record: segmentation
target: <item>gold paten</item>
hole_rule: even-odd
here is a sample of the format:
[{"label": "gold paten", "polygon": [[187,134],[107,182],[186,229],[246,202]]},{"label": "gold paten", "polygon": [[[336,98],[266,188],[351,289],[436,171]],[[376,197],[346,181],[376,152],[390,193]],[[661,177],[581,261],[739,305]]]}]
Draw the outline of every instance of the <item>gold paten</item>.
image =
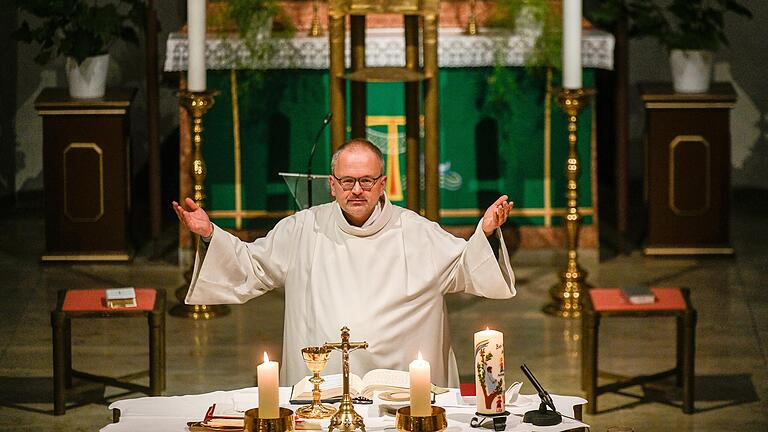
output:
[{"label": "gold paten", "polygon": [[[204,91],[196,92],[183,90],[178,93],[180,104],[193,117],[192,132],[193,154],[192,172],[194,181],[194,188],[193,199],[198,206],[204,209],[204,181],[206,173],[204,161],[202,155],[202,118],[214,104],[214,97],[218,95],[219,91]],[[196,320],[205,320],[230,314],[229,308],[224,305],[188,305],[184,302],[191,279],[192,269],[190,268],[185,274],[186,282],[176,290],[175,294],[180,303],[171,308],[170,315],[189,318]]]},{"label": "gold paten", "polygon": [[321,403],[321,393],[320,386],[325,380],[320,376],[320,372],[326,367],[331,351],[328,347],[307,347],[302,349],[302,355],[306,365],[313,374],[309,381],[314,385],[313,392],[313,400],[311,404],[299,408],[296,412],[298,417],[316,419],[323,419],[331,416],[337,411],[334,407],[327,405]]},{"label": "gold paten", "polygon": [[290,409],[281,407],[279,410],[279,418],[260,418],[258,413],[260,409],[256,408],[249,409],[245,412],[244,421],[244,432],[290,432],[295,430],[294,412]]},{"label": "gold paten", "polygon": [[329,427],[329,432],[331,432],[335,429],[345,432],[350,432],[359,429],[365,432],[365,427],[363,419],[354,409],[349,387],[349,376],[350,372],[349,361],[349,352],[359,349],[367,349],[369,343],[365,342],[349,342],[349,330],[346,326],[341,329],[341,342],[335,343],[330,343],[326,342],[323,347],[330,350],[339,350],[342,354],[342,366],[343,382],[342,389],[343,391],[341,403],[338,410],[331,419]]},{"label": "gold paten", "polygon": [[568,116],[568,156],[566,164],[567,192],[567,212],[565,216],[565,222],[567,246],[567,265],[565,270],[560,273],[560,282],[550,288],[550,292],[553,302],[543,308],[544,312],[551,315],[567,318],[576,318],[580,317],[582,306],[582,289],[587,287],[585,281],[587,274],[579,265],[577,256],[578,240],[581,218],[578,207],[578,180],[580,173],[580,165],[577,150],[577,131],[579,114],[594,93],[592,89],[569,89],[561,88],[558,93],[557,103]]},{"label": "gold paten", "polygon": [[439,432],[445,430],[447,426],[446,410],[441,407],[432,405],[430,416],[413,416],[410,414],[411,406],[400,407],[397,411],[395,425],[397,430],[401,432]]}]

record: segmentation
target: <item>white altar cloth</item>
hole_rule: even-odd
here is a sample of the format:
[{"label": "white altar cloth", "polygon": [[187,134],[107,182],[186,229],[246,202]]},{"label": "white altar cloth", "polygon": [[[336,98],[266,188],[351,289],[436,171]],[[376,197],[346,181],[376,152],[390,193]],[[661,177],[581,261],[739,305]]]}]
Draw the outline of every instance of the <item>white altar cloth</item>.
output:
[{"label": "white altar cloth", "polygon": [[[162,397],[146,397],[116,401],[110,405],[108,409],[120,409],[120,422],[110,424],[101,429],[102,432],[120,432],[124,431],[159,432],[187,431],[186,422],[202,420],[207,409],[213,404],[217,404],[216,413],[233,413],[257,405],[258,401],[257,388],[252,387],[231,391],[218,391],[204,394]],[[522,415],[527,411],[538,408],[539,400],[538,395],[521,395],[519,404],[506,407],[511,414],[507,420],[506,431],[560,431],[589,426],[581,422],[564,417],[562,423],[556,426],[542,427],[535,426],[522,422]],[[448,421],[446,432],[471,432],[476,430],[468,425],[475,412],[475,406],[463,405],[457,389],[437,396],[435,404],[446,408]],[[394,432],[394,416],[387,414],[387,408],[393,404],[377,400],[373,405],[354,405],[357,412],[365,418],[366,430],[370,432]],[[562,414],[573,417],[574,413],[573,406],[586,403],[585,399],[578,397],[552,395],[555,405]],[[280,405],[294,410],[298,407],[288,404],[291,387],[280,387]],[[327,431],[328,419],[320,424]]]}]

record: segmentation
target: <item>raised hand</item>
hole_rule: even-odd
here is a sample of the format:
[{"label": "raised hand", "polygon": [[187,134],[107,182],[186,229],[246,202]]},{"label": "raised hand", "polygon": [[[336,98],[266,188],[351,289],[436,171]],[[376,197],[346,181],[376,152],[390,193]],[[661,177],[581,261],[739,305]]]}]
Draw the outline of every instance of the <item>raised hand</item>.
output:
[{"label": "raised hand", "polygon": [[213,231],[213,227],[206,212],[191,199],[187,197],[184,202],[189,209],[188,211],[178,203],[174,201],[172,203],[173,208],[179,219],[190,231],[203,237],[209,237]]},{"label": "raised hand", "polygon": [[508,195],[503,195],[495,201],[486,211],[482,219],[482,229],[486,236],[490,236],[499,227],[505,223],[512,208],[514,203],[512,202],[508,202]]}]

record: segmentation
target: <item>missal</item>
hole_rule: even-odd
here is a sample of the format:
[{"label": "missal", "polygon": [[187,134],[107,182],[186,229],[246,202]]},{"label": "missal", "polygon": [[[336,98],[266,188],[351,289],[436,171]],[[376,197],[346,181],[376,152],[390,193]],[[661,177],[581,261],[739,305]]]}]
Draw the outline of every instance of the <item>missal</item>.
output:
[{"label": "missal", "polygon": [[[350,394],[352,398],[358,397],[371,398],[376,391],[390,391],[405,394],[409,394],[409,372],[387,369],[374,369],[365,374],[362,378],[354,374],[350,374]],[[334,374],[323,377],[324,381],[320,386],[322,400],[331,402],[336,398],[340,398],[342,394],[343,374]],[[291,404],[311,403],[312,399],[313,384],[309,380],[312,376],[306,376],[293,386],[290,399]]]}]

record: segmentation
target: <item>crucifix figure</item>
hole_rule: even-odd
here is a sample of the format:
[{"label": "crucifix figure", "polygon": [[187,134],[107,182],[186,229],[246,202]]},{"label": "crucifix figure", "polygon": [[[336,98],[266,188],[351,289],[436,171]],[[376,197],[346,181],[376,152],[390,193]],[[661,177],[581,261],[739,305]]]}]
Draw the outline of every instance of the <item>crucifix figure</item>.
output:
[{"label": "crucifix figure", "polygon": [[349,375],[350,371],[349,360],[349,352],[359,349],[367,349],[369,343],[365,342],[349,342],[349,330],[346,326],[341,329],[341,342],[337,343],[325,343],[324,348],[342,351],[343,396],[338,410],[331,419],[328,432],[332,432],[334,428],[344,432],[350,432],[359,429],[365,432],[365,426],[362,417],[355,411],[350,394],[349,383]]}]

